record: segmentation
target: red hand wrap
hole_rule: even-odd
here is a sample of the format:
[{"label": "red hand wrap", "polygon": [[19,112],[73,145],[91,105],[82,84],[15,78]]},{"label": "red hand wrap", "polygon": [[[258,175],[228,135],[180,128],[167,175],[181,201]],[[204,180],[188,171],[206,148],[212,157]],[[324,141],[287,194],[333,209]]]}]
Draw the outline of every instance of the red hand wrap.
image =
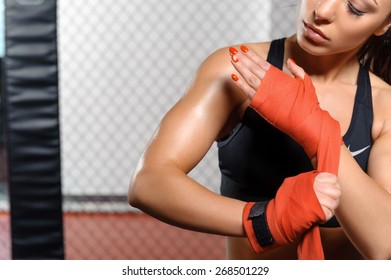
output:
[{"label": "red hand wrap", "polygon": [[320,135],[322,120],[330,117],[326,111],[321,110],[313,85],[307,74],[303,79],[290,77],[285,73],[271,65],[250,104],[261,116],[275,127],[289,135],[303,147],[310,158],[314,157],[317,152]]},{"label": "red hand wrap", "polygon": [[[322,221],[326,218],[313,189],[313,185],[314,179],[318,172],[314,171],[301,174],[297,176],[288,178],[283,182],[276,195],[276,198],[271,200],[268,204],[266,211],[267,224],[276,244],[263,248],[259,243],[255,235],[251,219],[249,215],[251,208],[255,203],[251,202],[246,204],[243,214],[243,224],[249,240],[256,253],[262,253],[278,246],[290,243],[297,238],[314,224]],[[319,259],[323,258],[323,252],[318,250],[313,258]]]},{"label": "red hand wrap", "polygon": [[250,104],[257,112],[274,126],[289,135],[303,147],[310,158],[317,156],[318,163],[317,171],[302,174],[286,179],[278,191],[275,199],[271,200],[266,208],[267,223],[275,241],[275,245],[262,248],[254,236],[253,229],[248,217],[252,204],[248,203],[244,209],[243,218],[245,229],[251,244],[256,252],[260,253],[280,245],[289,243],[302,234],[302,239],[298,248],[298,259],[324,259],[318,223],[326,218],[313,189],[314,178],[320,172],[329,172],[336,175],[338,171],[340,148],[342,141],[339,123],[332,118],[327,111],[321,109],[312,83],[307,74],[304,79],[293,78],[273,66],[271,66]]}]

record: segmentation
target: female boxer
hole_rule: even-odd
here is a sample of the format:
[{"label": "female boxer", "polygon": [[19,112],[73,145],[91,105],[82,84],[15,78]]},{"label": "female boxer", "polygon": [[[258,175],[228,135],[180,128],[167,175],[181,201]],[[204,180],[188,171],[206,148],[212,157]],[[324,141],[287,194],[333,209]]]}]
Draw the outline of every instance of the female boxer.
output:
[{"label": "female boxer", "polygon": [[[391,171],[391,125],[390,50],[391,0],[301,0],[299,4],[296,35],[271,42],[246,44],[220,49],[209,56],[201,65],[190,88],[164,118],[141,158],[132,179],[129,191],[130,204],[163,221],[184,228],[228,236],[227,257],[231,259],[297,259],[297,248],[301,243],[301,235],[314,226],[319,225],[325,259],[391,259]],[[295,138],[303,132],[293,124],[286,124],[292,130],[289,134],[271,121],[251,104],[263,82],[269,77],[271,66],[303,81],[308,74],[321,111],[328,113],[330,122],[337,121],[343,144],[339,146],[337,174],[318,171],[310,181],[311,189],[306,189],[312,203],[301,201],[302,205],[285,207],[286,190],[293,188],[286,184],[286,178],[296,178],[318,167],[318,154],[309,154],[310,148]],[[221,195],[215,194],[186,175],[195,167],[216,140],[219,148],[219,162],[221,173]],[[277,213],[294,213],[299,209],[311,209],[316,215],[310,219],[293,216],[289,218],[300,224],[283,244],[279,244],[279,237],[275,236],[275,224],[285,224],[279,215],[271,214],[277,209]],[[258,206],[252,214],[254,222],[248,220],[254,202]],[[291,90],[284,89],[280,91],[290,97]],[[300,110],[294,109],[292,115],[300,114]],[[278,81],[272,81],[278,89]]]}]

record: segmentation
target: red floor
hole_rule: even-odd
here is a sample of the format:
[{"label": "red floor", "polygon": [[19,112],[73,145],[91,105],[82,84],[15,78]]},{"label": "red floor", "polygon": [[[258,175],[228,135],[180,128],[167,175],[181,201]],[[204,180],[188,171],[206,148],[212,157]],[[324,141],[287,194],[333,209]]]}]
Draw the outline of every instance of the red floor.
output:
[{"label": "red floor", "polygon": [[[143,214],[90,214],[66,213],[64,217],[64,238],[66,259],[94,259],[99,260],[124,259],[225,259],[225,242],[224,237],[194,232],[177,228],[163,223]],[[0,259],[11,259],[9,220],[8,214],[0,214]]]}]

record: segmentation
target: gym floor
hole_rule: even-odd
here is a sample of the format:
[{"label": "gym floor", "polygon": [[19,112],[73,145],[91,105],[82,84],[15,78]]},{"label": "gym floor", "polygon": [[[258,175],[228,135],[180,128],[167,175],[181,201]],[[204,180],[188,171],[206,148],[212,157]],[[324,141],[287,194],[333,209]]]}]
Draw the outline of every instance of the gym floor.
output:
[{"label": "gym floor", "polygon": [[[225,237],[184,230],[168,225],[141,213],[107,214],[103,213],[64,213],[64,231],[65,253],[66,259],[73,260],[149,260],[179,259],[190,260],[204,259],[209,260],[225,259]],[[6,260],[11,258],[10,218],[8,213],[2,212],[0,216],[0,244],[2,248],[0,252],[0,259]]]}]

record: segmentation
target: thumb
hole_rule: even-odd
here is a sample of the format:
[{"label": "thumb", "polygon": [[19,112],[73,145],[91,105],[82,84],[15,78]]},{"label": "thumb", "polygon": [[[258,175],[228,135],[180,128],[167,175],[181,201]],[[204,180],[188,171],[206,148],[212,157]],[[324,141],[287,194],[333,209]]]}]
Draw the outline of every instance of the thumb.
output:
[{"label": "thumb", "polygon": [[287,62],[287,66],[290,71],[295,78],[299,78],[304,79],[305,75],[305,71],[299,66],[295,63],[293,59],[289,58]]},{"label": "thumb", "polygon": [[318,183],[335,184],[338,182],[337,176],[331,173],[325,172],[321,172],[315,177],[315,181]]}]

